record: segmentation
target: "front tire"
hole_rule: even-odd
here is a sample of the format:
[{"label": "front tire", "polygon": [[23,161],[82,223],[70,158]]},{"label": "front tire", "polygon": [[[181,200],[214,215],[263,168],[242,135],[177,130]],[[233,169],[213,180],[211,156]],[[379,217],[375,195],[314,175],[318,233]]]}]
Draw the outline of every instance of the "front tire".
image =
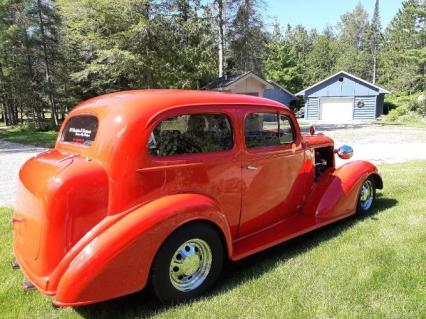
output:
[{"label": "front tire", "polygon": [[361,214],[368,212],[373,208],[375,202],[376,194],[376,188],[374,178],[370,175],[364,182],[361,188],[358,201],[357,210],[358,213]]},{"label": "front tire", "polygon": [[151,271],[151,284],[154,291],[159,300],[165,303],[173,303],[195,298],[199,296],[207,290],[215,283],[219,276],[223,265],[224,253],[223,243],[217,230],[209,224],[199,222],[195,222],[181,227],[172,234],[161,246],[153,264]]}]

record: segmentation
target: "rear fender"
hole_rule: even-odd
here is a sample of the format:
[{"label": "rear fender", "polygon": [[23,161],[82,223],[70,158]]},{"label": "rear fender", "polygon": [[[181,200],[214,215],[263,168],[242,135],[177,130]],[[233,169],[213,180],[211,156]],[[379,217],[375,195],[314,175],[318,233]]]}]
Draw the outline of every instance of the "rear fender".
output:
[{"label": "rear fender", "polygon": [[383,188],[382,180],[375,165],[366,161],[355,161],[346,164],[336,169],[331,169],[324,173],[314,187],[310,197],[304,208],[304,213],[308,215],[323,219],[332,219],[349,215],[355,213],[359,193],[363,182],[372,174],[377,188]]},{"label": "rear fender", "polygon": [[68,268],[60,280],[56,293],[55,305],[64,306],[74,306],[88,304],[114,298],[134,292],[144,288],[147,283],[152,262],[160,246],[172,232],[184,224],[196,220],[203,220],[213,224],[221,231],[227,246],[228,254],[232,255],[232,242],[230,230],[226,219],[215,202],[206,196],[195,194],[179,194],[165,197],[142,206],[131,212],[93,239],[77,256],[70,264]]}]

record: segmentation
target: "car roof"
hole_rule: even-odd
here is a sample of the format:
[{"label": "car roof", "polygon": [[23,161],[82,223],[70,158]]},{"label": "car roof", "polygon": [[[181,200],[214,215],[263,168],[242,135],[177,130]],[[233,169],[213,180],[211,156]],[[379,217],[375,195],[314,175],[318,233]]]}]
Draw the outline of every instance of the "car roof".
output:
[{"label": "car roof", "polygon": [[[114,112],[114,109],[121,113],[127,109],[133,113],[137,109],[138,114],[149,117],[160,112],[176,107],[183,106],[200,105],[254,105],[288,109],[288,107],[282,104],[272,100],[248,95],[218,92],[195,90],[154,90],[138,90],[122,91],[99,96],[83,102],[76,106],[71,113],[79,113],[96,109],[108,109],[108,112]],[[114,107],[118,105],[122,107]]]}]

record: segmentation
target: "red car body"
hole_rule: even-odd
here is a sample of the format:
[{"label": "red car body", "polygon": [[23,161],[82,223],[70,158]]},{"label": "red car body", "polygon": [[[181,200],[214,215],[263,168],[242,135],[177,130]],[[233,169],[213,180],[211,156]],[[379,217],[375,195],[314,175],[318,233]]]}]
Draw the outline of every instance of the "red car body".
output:
[{"label": "red car body", "polygon": [[[355,213],[362,185],[369,178],[373,179],[377,188],[382,188],[382,182],[375,165],[365,161],[355,161],[335,168],[333,140],[323,135],[302,135],[293,113],[286,107],[272,100],[242,95],[198,91],[148,90],[120,92],[94,98],[80,104],[70,112],[62,127],[54,149],[38,155],[26,162],[20,170],[17,203],[13,218],[14,251],[21,269],[31,282],[43,293],[54,296],[55,304],[62,306],[84,305],[114,298],[140,290],[148,283],[153,262],[161,246],[172,233],[183,225],[201,220],[210,224],[216,229],[223,241],[227,258],[235,261],[302,234],[349,216]],[[232,122],[233,147],[224,151],[155,157],[150,154],[147,146],[154,128],[162,121],[175,116],[194,113],[223,114]],[[245,144],[244,118],[252,112],[276,113],[284,115],[291,121],[294,137],[292,143],[248,149]],[[94,116],[98,122],[96,136],[90,146],[64,140],[64,132],[70,119],[79,116]],[[316,155],[329,158],[322,171],[316,172],[317,162]]]}]

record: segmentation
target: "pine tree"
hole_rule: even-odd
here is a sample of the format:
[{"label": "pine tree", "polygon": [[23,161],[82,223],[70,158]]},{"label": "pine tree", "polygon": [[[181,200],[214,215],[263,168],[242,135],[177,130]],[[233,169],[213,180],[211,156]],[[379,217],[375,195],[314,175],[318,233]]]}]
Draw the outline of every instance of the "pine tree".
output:
[{"label": "pine tree", "polygon": [[283,37],[277,22],[275,22],[272,35],[266,46],[265,53],[265,59],[263,62],[263,74],[269,79],[274,81],[291,91],[295,92],[301,88],[302,84],[302,80],[300,70],[300,65],[297,64],[297,59],[289,43]]},{"label": "pine tree", "polygon": [[40,36],[40,40],[43,52],[43,59],[45,71],[46,78],[47,92],[49,100],[51,113],[52,123],[56,128],[59,124],[59,123],[56,111],[55,95],[53,82],[52,80],[51,61],[54,61],[53,51],[50,51],[51,48],[48,43],[48,32],[52,37],[56,33],[54,27],[52,30],[48,30],[48,19],[52,12],[53,4],[49,0],[43,2],[43,4],[41,0],[37,0],[35,4],[35,9],[38,19],[38,25]]},{"label": "pine tree", "polygon": [[341,16],[341,20],[338,26],[340,30],[337,43],[338,47],[339,55],[337,58],[337,68],[354,74],[364,79],[367,79],[371,77],[371,67],[369,59],[370,55],[369,43],[368,38],[370,27],[368,18],[368,14],[365,10],[362,4],[358,4],[353,11],[347,13]]},{"label": "pine tree", "polygon": [[308,66],[308,56],[312,49],[315,41],[318,35],[316,30],[307,30],[303,25],[296,25],[294,28],[287,24],[287,29],[285,33],[285,38],[286,42],[290,47],[291,55],[295,57],[298,66],[299,72],[299,76],[301,80],[300,86],[293,91],[299,91],[303,88],[307,86],[311,83],[309,79],[307,74],[309,71],[310,66]]},{"label": "pine tree", "polygon": [[371,52],[373,63],[372,83],[375,84],[377,75],[377,66],[378,62],[377,60],[382,40],[381,25],[379,9],[379,0],[376,0],[375,4],[374,11],[370,27],[370,42]]},{"label": "pine tree", "polygon": [[230,42],[231,56],[230,63],[232,68],[237,72],[253,71],[261,74],[262,56],[266,42],[266,36],[263,30],[263,23],[259,12],[260,2],[259,0],[233,0],[234,16],[231,24],[230,37]]},{"label": "pine tree", "polygon": [[380,83],[397,92],[407,92],[410,94],[416,91],[425,89],[425,13],[425,2],[420,0],[407,0],[403,2],[402,7],[395,16],[386,30],[384,36],[385,41],[383,49],[380,56],[381,62],[381,72]]},{"label": "pine tree", "polygon": [[336,70],[336,60],[338,53],[338,49],[337,44],[334,38],[333,34],[330,29],[326,29],[324,33],[316,37],[313,46],[312,51],[308,54],[307,59],[307,67],[305,76],[306,76],[309,86],[333,74]]}]

